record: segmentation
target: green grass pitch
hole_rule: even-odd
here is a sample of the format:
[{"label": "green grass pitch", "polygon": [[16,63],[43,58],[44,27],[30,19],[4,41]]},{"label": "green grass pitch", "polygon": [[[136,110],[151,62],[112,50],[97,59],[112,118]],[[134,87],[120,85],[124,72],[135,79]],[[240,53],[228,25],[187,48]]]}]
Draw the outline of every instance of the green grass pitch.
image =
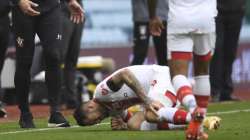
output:
[{"label": "green grass pitch", "polygon": [[[40,119],[35,121],[37,128],[35,129],[22,129],[18,128],[17,122],[7,123],[0,123],[0,140],[185,140],[183,131],[149,131],[145,132],[135,131],[111,131],[108,119],[104,121],[105,124],[88,127],[77,127],[62,129],[46,129],[47,119]],[[222,118],[221,126],[218,130],[214,131],[207,131],[209,134],[209,140],[250,140],[250,101],[246,102],[231,102],[215,104],[211,104],[209,107],[209,113],[224,112],[217,115]],[[72,125],[76,125],[71,116],[67,119],[69,119]],[[240,110],[249,110],[245,111],[236,112]]]}]

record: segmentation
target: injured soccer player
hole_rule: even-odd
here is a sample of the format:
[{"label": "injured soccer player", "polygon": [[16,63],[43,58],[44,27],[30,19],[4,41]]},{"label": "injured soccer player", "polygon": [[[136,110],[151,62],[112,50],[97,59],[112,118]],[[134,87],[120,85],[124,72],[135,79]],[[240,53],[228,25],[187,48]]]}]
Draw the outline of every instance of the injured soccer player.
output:
[{"label": "injured soccer player", "polygon": [[[175,125],[177,124],[170,123],[166,121],[164,122],[155,123],[151,123],[147,122],[144,116],[144,112],[142,111],[130,112],[132,111],[125,111],[123,115],[111,117],[111,126],[112,130],[138,130],[143,131],[162,130],[185,130],[187,127],[187,125],[183,124]],[[216,116],[206,116],[202,123],[203,127],[209,130],[215,130],[219,128],[220,126],[220,124],[221,118]],[[203,133],[203,138],[206,137],[207,137],[205,133]]]},{"label": "injured soccer player", "polygon": [[[167,66],[149,65],[139,65],[135,66],[131,66],[120,69],[115,72],[106,78],[98,84],[94,93],[93,99],[85,103],[78,107],[74,113],[74,117],[79,125],[83,126],[96,124],[101,122],[104,118],[112,116],[121,116],[125,119],[127,115],[123,111],[134,105],[141,104],[144,108],[143,116],[147,122],[152,123],[156,123],[167,122],[172,124],[179,125],[188,124],[190,128],[195,128],[191,130],[200,135],[205,135],[204,132],[199,133],[199,127],[201,127],[204,116],[204,112],[197,106],[192,113],[175,107],[177,102],[176,93],[172,85],[170,75],[169,69]],[[135,130],[134,126],[128,123],[128,127]],[[195,105],[197,104],[193,103]]]}]

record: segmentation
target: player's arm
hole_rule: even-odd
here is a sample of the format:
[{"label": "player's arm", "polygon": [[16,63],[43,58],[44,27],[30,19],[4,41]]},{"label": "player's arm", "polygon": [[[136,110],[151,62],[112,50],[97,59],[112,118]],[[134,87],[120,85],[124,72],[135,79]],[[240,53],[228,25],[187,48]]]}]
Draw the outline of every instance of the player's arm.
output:
[{"label": "player's arm", "polygon": [[133,90],[134,92],[142,102],[146,104],[150,104],[151,103],[151,99],[148,97],[147,97],[143,88],[136,77],[134,75],[130,70],[125,68],[110,78],[107,82],[108,87],[113,91],[117,91],[125,84]]},{"label": "player's arm", "polygon": [[163,28],[164,30],[164,26],[161,20],[156,14],[156,12],[158,0],[148,0],[148,10],[150,19],[149,24],[150,31],[152,35],[156,36],[160,36],[162,31]]},{"label": "player's arm", "polygon": [[146,109],[152,111],[157,117],[156,109],[157,111],[159,107],[154,103],[156,102],[152,100],[148,97],[147,97],[143,88],[138,80],[134,75],[129,69],[124,69],[122,70],[110,78],[107,82],[108,87],[113,91],[117,91],[125,84],[132,89],[137,96],[142,102],[145,106]]}]

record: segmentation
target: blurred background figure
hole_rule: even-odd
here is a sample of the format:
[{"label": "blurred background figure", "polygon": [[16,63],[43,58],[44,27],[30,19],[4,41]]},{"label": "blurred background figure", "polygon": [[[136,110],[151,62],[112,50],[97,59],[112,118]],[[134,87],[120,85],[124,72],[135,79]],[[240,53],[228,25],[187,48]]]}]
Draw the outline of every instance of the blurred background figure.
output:
[{"label": "blurred background figure", "polygon": [[[84,23],[82,22],[78,24],[77,24],[70,20],[70,10],[67,2],[62,2],[62,14],[63,12],[62,20],[63,24],[62,45],[62,58],[64,66],[63,69],[63,74],[62,91],[63,95],[62,102],[66,104],[66,107],[70,109],[72,108],[76,108],[79,103],[79,101],[77,93],[75,81],[76,81],[76,72],[77,62],[79,55],[80,48],[81,44],[81,40]],[[81,0],[77,0],[77,1],[82,7],[82,2]]]},{"label": "blurred background figure", "polygon": [[234,100],[231,96],[233,90],[232,73],[233,63],[236,57],[239,38],[242,22],[246,9],[246,0],[217,0],[218,15],[216,19],[216,36],[217,34],[215,51],[210,66],[210,71],[211,93],[214,101],[221,101]]},{"label": "blurred background figure", "polygon": [[[1,73],[3,66],[5,58],[5,53],[8,46],[9,39],[10,27],[10,20],[8,14],[10,10],[10,7],[9,0],[1,0],[0,3],[0,73]],[[0,118],[6,116],[6,112],[4,108],[3,107],[3,103],[1,102],[2,92],[1,87],[0,86]],[[1,86],[1,82],[0,80],[0,84]]]},{"label": "blurred background figure", "polygon": [[[151,37],[149,30],[149,16],[147,0],[132,0],[132,5],[133,25],[134,26],[133,33],[134,38],[133,55],[133,59],[131,63],[131,65],[136,65],[143,64],[144,61],[147,55],[149,45],[150,35]],[[163,22],[164,30],[162,31],[160,36],[153,36],[152,35],[155,48],[157,60],[159,65],[167,65],[167,39],[166,41],[167,33],[167,29],[166,25],[168,9],[168,5],[167,0],[160,0],[158,1],[157,10],[157,16],[159,16]]]}]

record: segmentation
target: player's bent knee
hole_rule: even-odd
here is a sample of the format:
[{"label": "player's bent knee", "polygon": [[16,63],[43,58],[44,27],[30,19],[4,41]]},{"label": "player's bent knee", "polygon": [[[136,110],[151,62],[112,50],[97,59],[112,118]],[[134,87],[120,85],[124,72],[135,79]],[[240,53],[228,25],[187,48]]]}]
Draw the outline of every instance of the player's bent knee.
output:
[{"label": "player's bent knee", "polygon": [[127,123],[128,129],[131,130],[140,130],[141,122],[139,121],[135,121],[129,120]]},{"label": "player's bent knee", "polygon": [[145,121],[144,113],[142,112],[138,112],[130,118],[127,123],[128,129],[131,130],[140,130],[142,122]]}]

